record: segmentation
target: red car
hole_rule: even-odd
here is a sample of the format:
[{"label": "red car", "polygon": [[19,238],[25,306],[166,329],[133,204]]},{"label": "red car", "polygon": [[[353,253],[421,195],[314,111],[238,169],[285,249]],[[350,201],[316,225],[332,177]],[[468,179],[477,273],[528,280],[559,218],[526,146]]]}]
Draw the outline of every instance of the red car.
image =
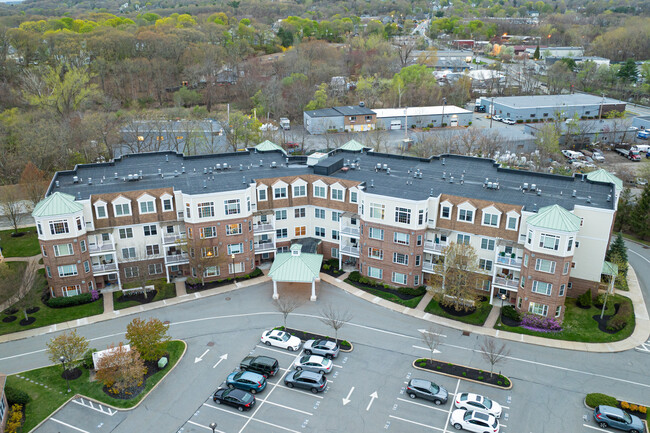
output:
[{"label": "red car", "polygon": [[289,142],[284,145],[289,149],[294,149],[299,147],[299,143]]}]

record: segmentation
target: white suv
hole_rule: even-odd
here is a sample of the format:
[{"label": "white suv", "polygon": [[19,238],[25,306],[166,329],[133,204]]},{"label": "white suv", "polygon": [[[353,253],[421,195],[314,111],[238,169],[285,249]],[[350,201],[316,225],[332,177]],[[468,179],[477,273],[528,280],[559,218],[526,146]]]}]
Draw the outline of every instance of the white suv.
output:
[{"label": "white suv", "polygon": [[476,433],[498,433],[500,428],[498,420],[493,416],[487,413],[474,410],[457,409],[452,412],[450,419],[450,424],[458,430],[465,430]]}]

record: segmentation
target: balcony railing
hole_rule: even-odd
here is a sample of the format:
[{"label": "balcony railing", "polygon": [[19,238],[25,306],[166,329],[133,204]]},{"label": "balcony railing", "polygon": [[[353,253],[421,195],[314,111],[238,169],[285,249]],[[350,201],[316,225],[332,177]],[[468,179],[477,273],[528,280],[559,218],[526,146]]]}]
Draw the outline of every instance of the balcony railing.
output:
[{"label": "balcony railing", "polygon": [[440,268],[438,263],[429,262],[425,261],[422,265],[422,268],[424,272],[432,273],[436,273],[437,274],[441,272],[439,270]]},{"label": "balcony railing", "polygon": [[497,264],[506,265],[516,267],[521,267],[522,262],[522,258],[513,258],[509,256],[499,256],[501,255],[497,256]]},{"label": "balcony railing", "polygon": [[340,253],[346,255],[355,257],[359,257],[359,247],[354,246],[350,245],[344,245],[346,246],[341,246]]},{"label": "balcony railing", "polygon": [[260,233],[267,232],[271,232],[275,230],[274,225],[270,223],[259,223],[253,225],[253,230],[255,234]]},{"label": "balcony railing", "polygon": [[185,243],[187,240],[186,233],[176,233],[172,234],[164,234],[163,237],[163,244],[168,244]]},{"label": "balcony railing", "polygon": [[189,263],[189,255],[186,253],[181,253],[179,254],[173,254],[165,255],[165,263],[168,264],[174,264]]},{"label": "balcony railing", "polygon": [[448,246],[447,243],[437,243],[431,240],[426,240],[424,243],[424,251],[427,252],[440,253]]},{"label": "balcony railing", "polygon": [[111,241],[107,241],[100,244],[90,244],[88,245],[88,249],[90,254],[102,253],[112,251],[116,250],[115,249],[115,244]]},{"label": "balcony railing", "polygon": [[258,253],[271,251],[275,251],[275,246],[273,242],[255,242],[254,245],[255,252]]},{"label": "balcony railing", "polygon": [[102,273],[107,272],[112,272],[117,271],[119,265],[115,262],[112,263],[100,264],[93,264],[92,266],[92,270],[94,274]]},{"label": "balcony railing", "polygon": [[343,226],[340,231],[340,235],[352,237],[357,237],[357,239],[360,235],[360,231],[358,227],[352,226]]},{"label": "balcony railing", "polygon": [[494,285],[496,285],[517,289],[519,286],[519,279],[508,279],[501,277],[495,277],[494,281]]}]

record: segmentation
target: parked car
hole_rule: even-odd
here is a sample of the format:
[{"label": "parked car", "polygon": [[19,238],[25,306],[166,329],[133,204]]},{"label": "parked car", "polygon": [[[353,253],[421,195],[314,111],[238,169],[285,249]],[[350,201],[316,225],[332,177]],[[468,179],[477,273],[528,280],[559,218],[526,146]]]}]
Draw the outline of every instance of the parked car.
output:
[{"label": "parked car", "polygon": [[419,379],[411,379],[407,385],[406,393],[410,398],[414,399],[418,397],[432,401],[437,405],[440,405],[446,403],[448,399],[448,392],[445,388],[427,380]]},{"label": "parked car", "polygon": [[503,121],[504,124],[513,125],[516,123],[513,119],[507,118],[503,119]]},{"label": "parked car", "polygon": [[336,358],[339,353],[339,346],[335,343],[331,341],[323,339],[317,340],[313,339],[305,342],[304,347],[303,345],[304,350],[307,355],[314,354],[318,355],[323,356],[329,359]]},{"label": "parked car", "polygon": [[460,393],[456,395],[455,402],[455,407],[459,409],[472,410],[472,409],[481,410],[490,414],[496,418],[500,418],[502,413],[502,408],[500,404],[484,396],[472,393]]},{"label": "parked car", "polygon": [[498,420],[493,416],[487,413],[475,410],[469,410],[457,409],[452,412],[449,422],[452,426],[458,430],[465,430],[476,433],[498,433],[500,428]]},{"label": "parked car", "polygon": [[641,433],[645,432],[643,422],[637,417],[629,414],[621,409],[609,406],[600,405],[595,408],[593,414],[596,422],[602,429],[609,427],[628,432],[637,433]]},{"label": "parked car", "polygon": [[238,389],[219,388],[213,395],[213,401],[218,404],[226,404],[235,407],[240,411],[249,410],[255,405],[255,397],[251,393]]},{"label": "parked car", "polygon": [[269,346],[274,346],[294,351],[298,350],[301,346],[301,340],[297,337],[291,335],[285,331],[275,330],[264,331],[261,338],[261,342]]},{"label": "parked car", "polygon": [[323,392],[327,386],[327,380],[323,374],[302,370],[301,371],[293,370],[288,373],[284,380],[285,385],[290,388],[296,387],[310,390],[313,393]]},{"label": "parked car", "polygon": [[229,389],[237,388],[255,394],[264,390],[267,384],[265,377],[260,374],[252,372],[232,372],[227,378],[226,383]]},{"label": "parked car", "polygon": [[604,156],[601,151],[594,150],[592,153],[592,159],[596,161],[597,162],[604,162],[605,160]]},{"label": "parked car", "polygon": [[636,180],[636,184],[640,186],[644,186],[648,184],[648,180],[645,178],[637,178]]},{"label": "parked car", "polygon": [[241,371],[250,371],[255,372],[262,375],[266,378],[271,377],[276,375],[279,369],[279,365],[278,361],[274,358],[269,357],[265,356],[248,356],[241,361],[240,366]]},{"label": "parked car", "polygon": [[295,149],[301,146],[297,143],[293,142],[288,142],[284,145],[289,149]]},{"label": "parked car", "polygon": [[504,119],[498,115],[494,115],[493,117],[492,115],[492,119],[495,121],[501,121]]},{"label": "parked car", "polygon": [[310,371],[323,374],[331,373],[333,366],[333,362],[329,359],[316,355],[304,355],[296,360],[294,363],[294,368],[297,370],[301,370]]}]

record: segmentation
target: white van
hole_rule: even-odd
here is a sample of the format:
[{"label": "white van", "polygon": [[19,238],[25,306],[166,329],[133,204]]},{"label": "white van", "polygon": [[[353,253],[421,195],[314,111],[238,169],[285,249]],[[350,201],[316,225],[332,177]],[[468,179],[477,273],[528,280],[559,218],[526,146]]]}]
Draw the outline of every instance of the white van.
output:
[{"label": "white van", "polygon": [[562,150],[562,154],[566,157],[570,159],[584,159],[584,154],[580,152],[564,149],[566,150]]},{"label": "white van", "polygon": [[646,144],[639,144],[632,146],[632,148],[630,149],[638,151],[642,153],[646,153],[650,151],[650,145]]}]

